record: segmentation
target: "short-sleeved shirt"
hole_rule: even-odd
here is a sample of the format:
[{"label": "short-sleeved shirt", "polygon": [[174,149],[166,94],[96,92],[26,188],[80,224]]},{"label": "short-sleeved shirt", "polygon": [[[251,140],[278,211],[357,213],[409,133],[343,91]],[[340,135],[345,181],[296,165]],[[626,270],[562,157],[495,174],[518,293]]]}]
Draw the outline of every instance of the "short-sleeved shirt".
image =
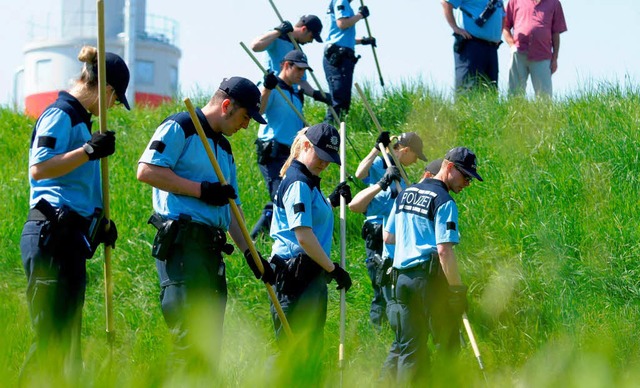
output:
[{"label": "short-sleeved shirt", "polygon": [[478,26],[475,21],[482,13],[490,0],[445,0],[450,4],[457,9],[454,13],[457,25],[468,32],[474,37],[494,42],[500,42],[502,34],[502,26],[504,14],[504,6],[502,0],[497,2],[495,11],[482,27]]},{"label": "short-sleeved shirt", "polygon": [[[267,102],[265,113],[263,115],[267,122],[267,125],[261,125],[258,132],[258,139],[265,141],[273,140],[290,147],[299,130],[304,127],[304,123],[284,99],[280,93],[274,89],[271,93]],[[279,78],[279,86],[288,99],[296,108],[300,112],[302,112],[304,98],[301,92],[297,87],[288,85]]]},{"label": "short-sleeved shirt", "polygon": [[342,18],[349,18],[355,15],[355,14],[348,0],[331,0],[329,6],[327,13],[328,15],[328,24],[329,26],[328,35],[325,41],[328,44],[332,44],[353,49],[355,48],[356,38],[356,30],[355,25],[343,30],[339,28],[336,21]]},{"label": "short-sleeved shirt", "polygon": [[[91,115],[74,96],[64,91],[59,93],[57,100],[44,111],[36,122],[32,136],[28,162],[30,167],[48,160],[56,156],[78,149],[91,138]],[[91,216],[97,208],[102,208],[102,197],[100,167],[99,160],[87,162],[64,175],[54,178],[35,180],[30,176],[30,207],[33,208],[42,198],[55,207],[65,206],[84,216]]]},{"label": "short-sleeved shirt", "polygon": [[527,58],[531,61],[537,61],[552,59],[552,38],[553,34],[565,32],[567,28],[562,7],[559,0],[543,0],[536,5],[534,1],[528,0],[510,0],[507,5],[506,12],[505,27],[508,29],[513,29],[513,35],[518,51],[527,52]]},{"label": "short-sleeved shirt", "polygon": [[[219,182],[218,178],[188,112],[182,112],[166,118],[156,130],[139,162],[172,169],[174,173],[183,178],[198,182],[206,181],[213,182]],[[172,193],[153,187],[153,205],[155,212],[170,219],[178,219],[181,214],[190,216],[193,221],[228,230],[231,218],[229,205],[221,206],[212,206],[197,198],[190,196]],[[229,141],[220,133],[213,130],[209,125],[202,111],[197,107],[196,113],[225,179],[238,193],[236,173],[236,167]],[[236,202],[240,206],[239,196]]]},{"label": "short-sleeved shirt", "polygon": [[[367,221],[377,224],[381,224],[385,225],[394,203],[393,192],[397,190],[394,182],[390,187],[377,193],[368,205],[365,214]],[[363,182],[369,185],[376,185],[386,171],[387,166],[382,157],[378,156],[374,160],[370,168],[367,177],[363,178]],[[393,257],[394,244],[383,244],[383,257]],[[405,182],[401,180],[400,184],[403,190],[406,186]]]},{"label": "short-sleeved shirt", "polygon": [[320,178],[312,174],[303,163],[294,159],[280,185],[276,196],[270,234],[274,241],[272,249],[272,255],[277,255],[284,258],[291,258],[306,253],[299,244],[295,234],[295,229],[299,227],[309,227],[312,231],[326,254],[330,256],[332,243],[333,221],[333,214],[331,205],[321,191],[320,186]]},{"label": "short-sleeved shirt", "polygon": [[[279,74],[281,67],[281,63],[284,58],[286,54],[295,49],[294,44],[289,40],[288,36],[280,36],[267,46],[266,51],[266,60],[265,67],[270,70],[271,70],[277,75]],[[306,71],[301,80],[307,80]]]},{"label": "short-sleeved shirt", "polygon": [[396,239],[394,262],[393,267],[400,269],[411,268],[429,260],[431,253],[437,252],[437,245],[445,243],[459,244],[458,215],[457,206],[444,183],[436,179],[426,179],[421,182],[410,186],[399,195],[394,204],[385,229],[389,233],[394,234]]}]

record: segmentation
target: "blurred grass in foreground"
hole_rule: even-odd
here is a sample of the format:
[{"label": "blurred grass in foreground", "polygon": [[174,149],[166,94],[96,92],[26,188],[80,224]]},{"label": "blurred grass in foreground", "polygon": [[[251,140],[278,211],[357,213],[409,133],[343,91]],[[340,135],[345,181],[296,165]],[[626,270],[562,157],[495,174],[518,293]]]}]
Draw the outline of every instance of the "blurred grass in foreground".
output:
[{"label": "blurred grass in foreground", "polygon": [[[494,96],[474,95],[453,103],[419,83],[387,89],[382,95],[367,94],[380,123],[394,134],[414,130],[422,136],[428,159],[440,158],[453,146],[464,145],[477,152],[483,183],[477,182],[455,198],[459,204],[462,242],[456,249],[464,281],[470,286],[470,317],[487,370],[490,386],[635,386],[640,376],[639,296],[640,292],[640,233],[637,226],[639,179],[640,96],[637,90],[622,90],[615,86],[600,87],[560,101],[504,100]],[[324,381],[291,381],[271,367],[276,348],[264,285],[255,280],[238,252],[227,259],[229,296],[222,349],[219,370],[183,375],[169,372],[166,367],[172,342],[160,311],[156,270],[149,253],[154,229],[145,223],[151,212],[151,189],[135,180],[137,161],[155,128],[167,115],[185,109],[178,101],[158,109],[114,110],[109,117],[109,127],[117,131],[118,147],[110,163],[112,216],[118,224],[120,238],[114,254],[116,341],[112,355],[105,338],[101,255],[88,262],[89,281],[83,318],[83,346],[85,372],[76,382],[89,386],[199,386],[338,385],[339,295],[330,284],[329,316],[325,332]],[[3,108],[0,112],[0,214],[0,269],[4,277],[0,285],[0,382],[13,387],[33,335],[24,296],[26,283],[20,260],[19,239],[28,208],[27,158],[33,121]],[[364,251],[360,233],[363,216],[348,214],[348,268],[355,282],[347,297],[347,337],[344,372],[344,386],[374,386],[392,338],[390,329],[377,334],[367,321],[371,292],[363,261]],[[249,227],[255,222],[268,196],[255,161],[254,144],[256,125],[230,138],[238,167],[242,203]],[[360,157],[366,155],[378,134],[361,102],[355,97],[347,125],[348,172],[354,173]],[[480,386],[484,383],[470,348],[464,348],[455,380],[433,379],[432,385]],[[305,106],[307,119],[314,124],[325,116],[322,106],[312,103]],[[322,177],[325,191],[338,183],[339,169],[332,166]],[[32,385],[65,385],[70,382],[48,376]],[[418,163],[407,170],[410,177],[417,181],[424,166]],[[258,240],[258,249],[264,253],[271,251],[268,237]],[[192,99],[200,107],[208,96]],[[337,230],[334,260],[338,260]],[[209,343],[204,329],[202,344]]]}]

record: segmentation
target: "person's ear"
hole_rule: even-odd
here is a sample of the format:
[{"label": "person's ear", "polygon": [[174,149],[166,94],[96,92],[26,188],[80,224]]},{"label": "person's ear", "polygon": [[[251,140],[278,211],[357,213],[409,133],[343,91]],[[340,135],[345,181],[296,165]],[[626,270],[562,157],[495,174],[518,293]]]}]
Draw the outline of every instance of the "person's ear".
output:
[{"label": "person's ear", "polygon": [[228,99],[224,99],[221,104],[222,110],[223,113],[227,113],[231,104],[231,100],[227,98]]}]

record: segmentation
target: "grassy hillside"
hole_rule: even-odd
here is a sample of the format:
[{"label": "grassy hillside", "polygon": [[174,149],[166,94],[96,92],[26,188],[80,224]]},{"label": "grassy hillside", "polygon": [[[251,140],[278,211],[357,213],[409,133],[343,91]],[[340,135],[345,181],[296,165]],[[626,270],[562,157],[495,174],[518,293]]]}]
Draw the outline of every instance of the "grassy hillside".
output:
[{"label": "grassy hillside", "polygon": [[[470,286],[470,319],[474,327],[491,385],[559,386],[633,386],[640,377],[640,337],[636,334],[640,319],[640,232],[634,219],[640,212],[638,200],[640,165],[638,153],[640,118],[640,95],[637,90],[621,90],[611,87],[554,102],[508,101],[481,94],[453,103],[418,85],[404,85],[370,99],[381,124],[393,133],[417,131],[424,140],[428,159],[442,157],[452,146],[465,145],[477,152],[483,183],[475,182],[455,199],[459,204],[462,242],[456,249],[464,281]],[[109,117],[109,127],[117,131],[117,153],[110,159],[112,215],[118,224],[120,238],[114,254],[115,303],[117,339],[112,356],[105,340],[101,255],[88,262],[89,280],[83,326],[85,385],[184,385],[185,381],[212,384],[202,376],[176,377],[164,369],[171,341],[160,311],[156,269],[149,253],[154,229],[145,223],[151,212],[151,189],[135,180],[136,163],[156,126],[169,114],[184,109],[180,102],[157,109],[115,110]],[[26,283],[20,260],[19,237],[28,209],[27,158],[33,120],[0,108],[0,215],[0,269],[3,275],[0,284],[0,379],[13,386],[32,335],[24,294]],[[218,385],[256,385],[283,384],[267,365],[275,349],[266,293],[247,268],[240,253],[227,259],[230,294]],[[371,386],[375,381],[391,340],[391,331],[375,332],[367,322],[371,290],[363,263],[364,251],[359,231],[363,216],[348,214],[348,267],[355,285],[347,295],[348,306],[345,385]],[[254,147],[256,125],[230,138],[239,168],[241,198],[249,226],[258,218],[267,194],[255,162]],[[350,140],[347,150],[348,168],[352,173],[375,139],[375,129],[360,101],[356,99],[346,126]],[[338,385],[337,363],[339,295],[331,286],[327,329],[325,334],[327,385]],[[463,371],[452,385],[474,386],[484,384],[470,349],[463,349],[461,360]],[[312,104],[305,109],[308,120],[315,123],[323,118],[322,106]],[[322,178],[326,190],[338,182],[338,167],[331,167]],[[417,181],[424,165],[414,165],[407,173]],[[262,253],[271,250],[266,238],[257,244]],[[198,107],[206,101],[204,97],[193,100]],[[334,243],[337,261],[338,234]]]}]

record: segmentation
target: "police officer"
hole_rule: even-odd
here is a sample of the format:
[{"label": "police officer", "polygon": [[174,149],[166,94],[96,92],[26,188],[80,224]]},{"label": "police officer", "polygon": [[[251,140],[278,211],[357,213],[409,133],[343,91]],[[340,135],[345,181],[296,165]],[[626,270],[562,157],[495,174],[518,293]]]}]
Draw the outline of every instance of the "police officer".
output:
[{"label": "police officer", "polygon": [[[347,113],[350,107],[354,68],[358,58],[355,54],[355,44],[370,45],[376,46],[375,38],[364,37],[356,39],[356,23],[370,16],[369,8],[365,6],[360,7],[356,15],[350,5],[351,0],[331,0],[328,8],[329,22],[329,31],[324,52],[323,65],[327,81],[332,98],[332,106],[339,117],[343,113]],[[331,122],[333,118],[331,111],[327,110],[324,122]]]},{"label": "police officer", "polygon": [[[395,335],[394,339],[390,347],[388,355],[383,365],[381,375],[381,380],[387,384],[395,383],[397,376],[398,363],[400,352],[400,346],[397,339],[400,327],[399,323],[400,321],[399,316],[401,308],[396,301],[395,294],[395,285],[391,280],[391,267],[393,263],[395,250],[394,244],[384,243],[382,252],[383,266],[376,273],[376,280],[380,286],[386,305],[386,314],[389,324]],[[425,168],[422,180],[426,179],[433,178],[439,171],[444,159],[440,158],[430,162]],[[387,226],[388,217],[384,218],[383,226]],[[357,194],[353,200],[356,200]]]},{"label": "police officer", "polygon": [[[387,147],[392,141],[388,131],[380,134],[374,146],[370,152],[360,163],[356,171],[356,177],[363,180],[369,186],[357,194],[349,205],[350,211],[366,214],[366,219],[362,229],[362,237],[365,241],[366,263],[374,294],[370,310],[370,319],[375,328],[380,329],[385,317],[386,302],[376,275],[384,264],[383,257],[382,225],[389,213],[398,193],[395,182],[400,182],[402,188],[405,189],[405,183],[401,179],[400,171],[397,166],[387,166],[383,158],[378,155],[380,151],[377,145],[381,143]],[[418,158],[426,161],[423,151],[423,142],[415,132],[406,132],[397,137],[391,151],[403,166],[409,166],[416,162]]]},{"label": "police officer", "polygon": [[[29,156],[30,210],[20,241],[21,256],[27,280],[27,297],[31,318],[36,335],[21,373],[33,366],[50,368],[55,374],[63,371],[62,362],[74,369],[81,368],[80,336],[82,315],[86,286],[86,260],[92,257],[100,242],[115,247],[117,232],[113,221],[102,219],[103,203],[99,160],[115,152],[115,132],[91,133],[91,116],[99,114],[97,48],[84,46],[77,57],[84,65],[80,77],[69,92],[61,91],[56,101],[45,109],[37,121],[32,135]],[[107,109],[120,102],[130,109],[125,94],[129,79],[129,71],[125,63],[118,55],[107,52],[105,56]]]},{"label": "police officer", "polygon": [[[160,297],[164,319],[176,339],[175,362],[193,362],[189,367],[196,367],[204,360],[191,345],[198,340],[192,322],[211,316],[213,321],[207,323],[207,333],[215,341],[207,347],[215,354],[219,353],[227,296],[226,273],[222,253],[229,254],[234,250],[225,237],[227,232],[249,261],[248,246],[241,233],[240,222],[230,210],[229,201],[233,200],[240,206],[236,168],[230,144],[227,138],[249,125],[250,119],[265,124],[260,114],[260,92],[252,82],[242,77],[231,77],[222,81],[217,91],[202,109],[196,109],[196,114],[227,183],[223,185],[218,178],[188,112],[182,112],[166,118],[156,130],[139,161],[137,179],[153,187],[153,205],[155,213],[150,221],[158,230],[154,241],[152,254],[155,258],[161,287]],[[265,267],[265,281],[275,282],[272,268],[263,260]]]},{"label": "police officer", "polygon": [[450,192],[458,193],[468,186],[473,178],[483,181],[476,169],[476,155],[467,148],[458,147],[452,149],[446,154],[440,170],[433,179],[426,179],[405,189],[396,199],[384,232],[385,243],[395,243],[395,253],[393,267],[397,273],[395,284],[395,297],[398,304],[399,329],[396,337],[400,350],[398,361],[398,379],[400,383],[414,383],[429,373],[430,361],[427,341],[430,333],[444,358],[459,351],[459,325],[461,314],[466,310],[466,288],[462,282],[453,248],[459,242],[458,211]]},{"label": "police officer", "polygon": [[[290,40],[288,34],[292,35],[298,45],[303,45],[315,41],[322,43],[321,33],[323,26],[319,18],[314,15],[303,15],[294,27],[289,21],[283,21],[280,25],[258,37],[251,43],[251,49],[255,52],[267,51],[267,69],[277,74],[281,68],[281,64],[286,54],[295,49],[295,45]],[[298,83],[303,92],[316,100],[327,104],[331,104],[331,98],[326,93],[324,96],[320,90],[316,90],[311,86],[307,80],[306,75],[304,75]]]},{"label": "police officer", "polygon": [[[261,110],[268,124],[260,127],[256,144],[258,166],[265,180],[271,200],[264,208],[261,217],[252,229],[251,238],[255,240],[260,231],[268,232],[270,227],[273,209],[273,200],[281,180],[280,171],[289,155],[291,145],[298,132],[305,124],[288,103],[292,104],[298,112],[302,112],[304,98],[297,86],[307,69],[311,69],[308,64],[306,55],[298,50],[291,50],[283,59],[278,76],[271,73],[265,74],[261,99]],[[287,103],[279,92],[272,92],[278,85],[286,97]]]},{"label": "police officer", "polygon": [[[497,51],[501,41],[503,20],[505,13],[502,0],[441,0],[445,18],[453,32],[454,38],[455,86],[456,92],[464,92],[485,85],[492,89],[497,89],[498,73],[499,72]],[[454,16],[454,8],[460,10]]]},{"label": "police officer", "polygon": [[[318,374],[323,343],[323,335],[327,311],[327,279],[335,279],[339,288],[348,291],[351,285],[350,275],[337,263],[330,259],[333,230],[333,208],[339,205],[341,195],[348,203],[351,199],[350,187],[343,182],[326,198],[320,189],[320,174],[332,163],[341,164],[338,152],[340,141],[338,132],[332,125],[321,123],[301,130],[294,141],[291,154],[282,170],[283,180],[276,195],[271,235],[274,239],[271,262],[278,268],[276,291],[280,303],[295,336],[295,342],[288,346],[300,368],[304,368],[311,375]],[[277,337],[282,346],[282,324],[272,307],[272,314]],[[297,369],[297,365],[286,367]]]}]

